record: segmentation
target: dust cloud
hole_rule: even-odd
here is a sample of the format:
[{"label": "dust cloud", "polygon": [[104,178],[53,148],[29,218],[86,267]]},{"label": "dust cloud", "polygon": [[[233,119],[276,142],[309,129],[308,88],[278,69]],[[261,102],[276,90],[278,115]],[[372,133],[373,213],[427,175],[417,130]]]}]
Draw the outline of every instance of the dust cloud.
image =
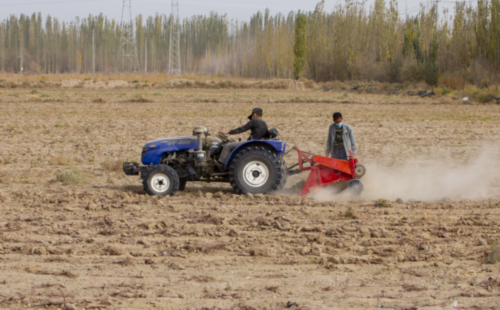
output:
[{"label": "dust cloud", "polygon": [[399,198],[405,200],[414,200],[431,202],[446,198],[457,201],[467,199],[487,199],[500,197],[500,178],[499,147],[493,146],[485,146],[477,149],[477,157],[465,163],[456,163],[444,158],[432,160],[428,159],[414,159],[403,164],[389,167],[375,163],[366,163],[367,173],[362,179],[364,186],[364,192],[358,197],[354,197],[347,191],[339,193],[337,189],[323,188],[314,193],[312,197],[323,201],[327,200],[338,201],[357,199],[366,200],[372,200],[383,199],[394,200]]}]

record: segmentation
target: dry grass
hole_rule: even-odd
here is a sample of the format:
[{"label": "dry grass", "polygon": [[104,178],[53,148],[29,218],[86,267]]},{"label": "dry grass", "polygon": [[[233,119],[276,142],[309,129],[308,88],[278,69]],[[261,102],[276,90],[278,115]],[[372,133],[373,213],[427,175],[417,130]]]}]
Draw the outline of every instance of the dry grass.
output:
[{"label": "dry grass", "polygon": [[67,170],[57,175],[57,181],[61,182],[65,184],[84,184],[89,182],[88,176],[83,172],[79,170],[75,169],[70,169],[72,170]]},{"label": "dry grass", "polygon": [[41,275],[46,275],[61,276],[65,276],[71,278],[75,278],[79,276],[77,275],[72,272],[68,270],[57,271],[43,270],[38,267],[30,266],[29,266],[24,268],[25,272]]},{"label": "dry grass", "polygon": [[345,212],[344,217],[347,219],[359,219],[360,217],[358,213],[351,207]]},{"label": "dry grass", "polygon": [[[94,81],[101,81],[124,80],[131,83],[137,81],[141,83],[149,82],[150,83],[162,83],[170,81],[170,80],[185,79],[193,81],[222,81],[227,79],[223,77],[209,77],[201,75],[184,75],[180,77],[174,76],[167,76],[163,74],[132,75],[124,75],[104,74],[92,75],[70,74],[54,74],[42,75],[32,74],[20,76],[18,74],[6,73],[8,74],[3,73],[0,77],[8,82],[38,82],[42,81],[53,82],[60,82],[64,80]],[[232,81],[262,81],[265,79],[243,78],[231,78]]]},{"label": "dry grass", "polygon": [[[122,259],[118,259],[114,261],[113,260],[113,264],[118,264],[124,266],[132,266],[136,264],[136,263],[131,257],[127,257]],[[109,255],[113,255],[115,254],[111,254]]]},{"label": "dry grass", "polygon": [[[24,92],[40,88],[46,89],[42,95],[50,98],[44,100],[40,98],[31,98],[31,102],[65,102],[60,98],[49,93],[53,91],[67,90],[90,91],[91,95],[96,95],[91,102],[96,104],[113,103],[113,98],[104,98],[102,92],[97,91],[99,87],[109,90],[118,89],[127,91],[136,89],[156,91],[163,91],[163,89],[185,89],[189,91],[193,89],[218,90],[223,89],[246,90],[294,90],[305,91],[325,89],[342,92],[343,96],[310,99],[308,94],[306,98],[295,97],[286,99],[282,97],[277,98],[277,102],[284,103],[290,102],[299,103],[329,103],[334,104],[340,101],[348,101],[345,95],[354,93],[365,94],[382,94],[387,95],[389,91],[398,90],[400,95],[405,94],[409,91],[432,90],[430,86],[422,82],[390,83],[351,81],[339,82],[340,81],[326,82],[317,84],[311,80],[303,79],[296,81],[289,79],[257,79],[196,76],[169,77],[162,74],[140,75],[102,75],[90,76],[69,74],[65,75],[30,75],[22,76],[11,74],[6,74],[1,76],[4,82],[0,82],[0,88],[7,91]],[[469,97],[473,102],[486,103],[495,103],[494,98],[500,96],[497,85],[476,83],[480,86],[465,83],[464,79],[455,74],[446,74],[440,77],[436,93],[438,96],[445,95],[462,98]],[[153,100],[143,97],[120,101],[127,103],[153,103]],[[225,102],[219,98],[198,98],[200,103]],[[66,83],[72,79],[72,87]],[[459,99],[455,104],[464,104]],[[18,92],[14,95],[22,97]],[[127,83],[117,83],[123,81]],[[269,98],[273,97],[272,93]]]},{"label": "dry grass", "polygon": [[103,249],[107,254],[115,256],[122,255],[124,253],[123,249],[120,248],[116,246],[109,246]]},{"label": "dry grass", "polygon": [[495,245],[492,249],[489,258],[489,260],[491,264],[495,264],[500,262],[500,245]]},{"label": "dry grass", "polygon": [[388,200],[384,199],[380,199],[376,201],[375,206],[375,207],[380,208],[391,208],[392,206],[392,205]]},{"label": "dry grass", "polygon": [[264,288],[268,291],[271,291],[275,293],[279,291],[280,290],[280,286],[268,286]]},{"label": "dry grass", "polygon": [[426,291],[429,289],[426,287],[421,285],[413,284],[405,284],[407,283],[403,284],[403,289],[408,292],[411,291]]},{"label": "dry grass", "polygon": [[91,102],[96,103],[107,103],[105,102],[107,101],[102,98],[99,98],[95,99]]},{"label": "dry grass", "polygon": [[72,166],[74,162],[75,161],[71,158],[63,155],[57,155],[48,160],[49,165],[56,166]]},{"label": "dry grass", "polygon": [[125,161],[119,160],[107,160],[103,162],[102,161],[101,166],[104,171],[113,172],[122,172],[123,170],[123,162]]},{"label": "dry grass", "polygon": [[67,263],[71,262],[67,259],[59,256],[53,256],[44,260],[45,262],[54,263],[54,262],[59,263]]},{"label": "dry grass", "polygon": [[149,99],[145,98],[142,96],[139,98],[137,98],[128,100],[128,102],[133,103],[152,103],[153,101]]},{"label": "dry grass", "polygon": [[450,89],[459,90],[463,89],[463,88],[467,82],[462,78],[455,74],[456,75],[448,74],[443,74],[439,79],[439,80],[438,84]]},{"label": "dry grass", "polygon": [[3,184],[8,183],[9,179],[9,173],[7,173],[7,172],[0,169],[0,184]]},{"label": "dry grass", "polygon": [[191,276],[187,278],[184,280],[189,281],[193,281],[203,283],[211,282],[215,281],[215,279],[214,277],[206,276]]}]

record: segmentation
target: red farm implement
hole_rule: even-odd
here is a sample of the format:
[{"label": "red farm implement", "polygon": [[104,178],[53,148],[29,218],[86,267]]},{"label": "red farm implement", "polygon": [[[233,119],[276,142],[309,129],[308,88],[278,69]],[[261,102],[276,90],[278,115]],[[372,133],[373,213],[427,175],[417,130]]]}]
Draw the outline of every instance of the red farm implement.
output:
[{"label": "red farm implement", "polygon": [[[297,164],[292,166],[287,169],[289,175],[297,174],[306,171],[311,171],[309,176],[301,192],[301,196],[305,196],[318,188],[327,186],[343,182],[349,182],[348,189],[354,193],[360,195],[364,188],[363,184],[359,179],[364,175],[366,171],[365,167],[359,164],[357,160],[350,151],[349,161],[341,160],[315,155],[300,150],[296,147],[292,148],[297,151],[299,159]],[[291,170],[298,165],[300,169]]]}]

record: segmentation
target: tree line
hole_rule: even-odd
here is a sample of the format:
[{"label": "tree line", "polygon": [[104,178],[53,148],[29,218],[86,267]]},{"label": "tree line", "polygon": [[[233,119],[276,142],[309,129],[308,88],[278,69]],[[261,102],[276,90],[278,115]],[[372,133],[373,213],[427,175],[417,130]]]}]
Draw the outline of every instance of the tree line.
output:
[{"label": "tree line", "polygon": [[[271,15],[269,11],[255,13],[248,21],[238,21],[216,13],[205,16],[195,16],[178,21],[180,28],[181,67],[184,74],[210,75],[258,78],[306,78],[318,81],[339,80],[373,80],[385,82],[424,81],[435,85],[440,77],[457,78],[463,82],[486,83],[495,78],[500,67],[500,0],[478,0],[476,6],[468,1],[456,3],[453,11],[438,12],[437,5],[426,7],[421,5],[418,13],[408,17],[398,6],[396,0],[378,0],[370,7],[352,0],[347,0],[327,13],[324,8],[324,1],[318,3],[314,11]],[[157,14],[146,19],[141,15],[135,17],[135,59],[123,57],[124,51],[122,47],[123,26],[120,22],[102,15],[77,18],[70,22],[63,22],[49,16],[43,18],[40,12],[29,15],[12,16],[0,22],[0,68],[1,72],[44,74],[73,73],[88,74],[94,71],[98,74],[131,73],[167,73],[168,67],[171,21],[170,16]]]}]

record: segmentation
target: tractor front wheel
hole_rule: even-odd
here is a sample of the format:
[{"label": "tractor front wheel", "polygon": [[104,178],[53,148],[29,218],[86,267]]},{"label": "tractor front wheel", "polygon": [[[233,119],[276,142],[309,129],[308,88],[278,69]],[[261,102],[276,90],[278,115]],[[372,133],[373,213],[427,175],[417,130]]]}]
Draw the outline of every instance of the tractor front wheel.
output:
[{"label": "tractor front wheel", "polygon": [[148,172],[147,176],[143,179],[143,183],[144,189],[149,195],[154,196],[163,196],[174,195],[179,190],[180,182],[177,172],[171,167],[164,165],[159,165]]},{"label": "tractor front wheel", "polygon": [[232,186],[236,193],[241,194],[263,194],[279,190],[286,177],[283,165],[274,152],[262,146],[252,146],[242,150],[236,155],[229,168],[229,179]]}]

